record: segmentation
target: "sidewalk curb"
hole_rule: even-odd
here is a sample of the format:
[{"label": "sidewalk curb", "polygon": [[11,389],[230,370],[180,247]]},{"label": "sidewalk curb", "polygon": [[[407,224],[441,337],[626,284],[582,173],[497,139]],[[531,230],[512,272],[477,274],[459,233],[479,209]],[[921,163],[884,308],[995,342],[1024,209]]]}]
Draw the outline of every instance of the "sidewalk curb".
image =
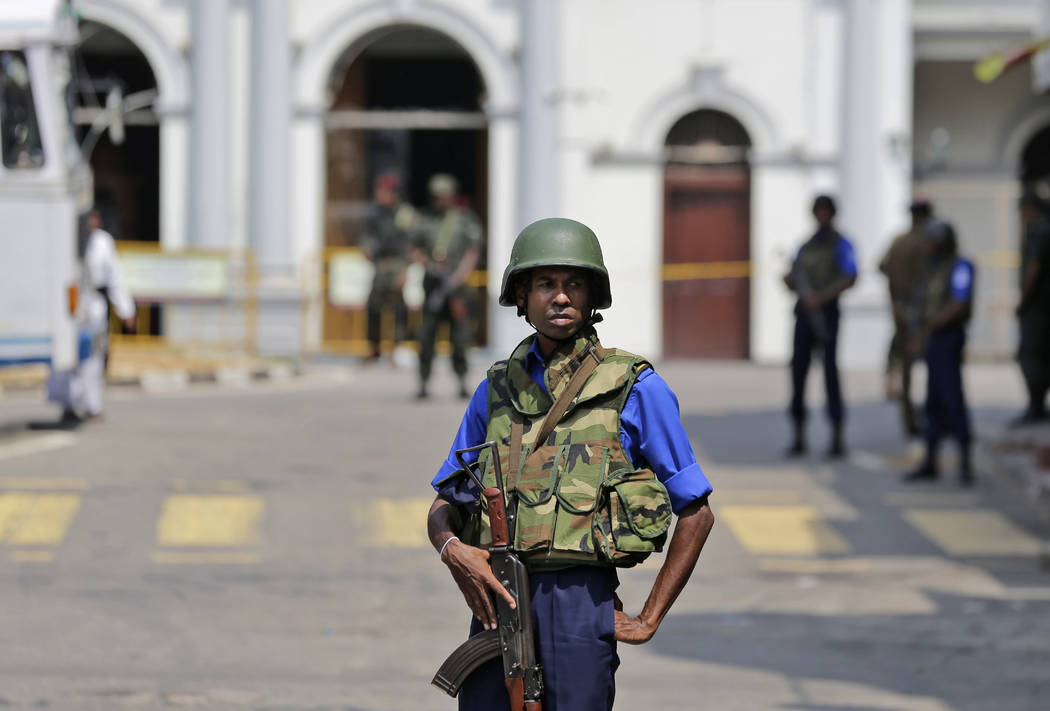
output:
[{"label": "sidewalk curb", "polygon": [[[167,392],[185,389],[192,385],[213,384],[234,388],[245,388],[263,382],[286,382],[304,375],[308,371],[301,363],[289,364],[282,363],[258,367],[219,367],[209,370],[165,369],[145,370],[131,377],[112,377],[107,379],[107,387],[118,388],[140,389],[146,392]],[[0,385],[0,400],[6,396],[32,393],[42,390],[47,386],[44,381]]]}]

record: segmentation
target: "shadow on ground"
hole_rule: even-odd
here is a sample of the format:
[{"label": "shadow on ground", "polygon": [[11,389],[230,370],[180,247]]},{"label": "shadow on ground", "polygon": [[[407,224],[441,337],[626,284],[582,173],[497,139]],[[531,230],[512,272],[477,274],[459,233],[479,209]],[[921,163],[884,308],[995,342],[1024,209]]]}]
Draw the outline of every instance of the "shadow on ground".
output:
[{"label": "shadow on ground", "polygon": [[[1046,639],[1050,632],[1050,601],[1024,602],[979,599],[928,593],[938,611],[931,615],[833,617],[780,614],[724,614],[674,615],[673,620],[646,648],[661,654],[684,659],[776,672],[792,680],[827,680],[854,683],[907,695],[937,697],[957,711],[1045,711],[1050,705],[1050,677],[1047,673]],[[872,710],[876,709],[859,700],[858,705],[788,706],[783,708]]]}]

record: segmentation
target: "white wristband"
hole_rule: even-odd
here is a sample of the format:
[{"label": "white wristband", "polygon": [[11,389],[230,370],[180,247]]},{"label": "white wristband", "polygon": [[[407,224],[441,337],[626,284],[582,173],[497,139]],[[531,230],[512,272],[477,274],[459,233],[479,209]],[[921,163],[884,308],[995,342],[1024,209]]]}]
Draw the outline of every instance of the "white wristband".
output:
[{"label": "white wristband", "polygon": [[459,536],[452,536],[444,542],[439,552],[439,559],[443,555],[445,548],[454,540],[459,540]]}]

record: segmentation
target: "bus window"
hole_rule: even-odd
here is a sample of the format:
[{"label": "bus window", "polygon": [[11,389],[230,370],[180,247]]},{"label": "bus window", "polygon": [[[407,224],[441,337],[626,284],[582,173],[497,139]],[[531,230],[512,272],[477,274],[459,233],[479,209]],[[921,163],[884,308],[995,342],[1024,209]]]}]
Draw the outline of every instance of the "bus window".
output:
[{"label": "bus window", "polygon": [[0,150],[4,167],[12,169],[39,168],[44,164],[43,148],[33,100],[33,96],[28,67],[23,53],[14,51],[0,51]]}]

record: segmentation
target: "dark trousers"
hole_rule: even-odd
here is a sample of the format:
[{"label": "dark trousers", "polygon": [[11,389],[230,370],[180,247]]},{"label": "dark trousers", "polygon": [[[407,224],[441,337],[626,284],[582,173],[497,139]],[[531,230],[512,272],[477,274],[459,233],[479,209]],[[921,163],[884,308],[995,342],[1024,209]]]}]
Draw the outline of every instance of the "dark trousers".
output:
[{"label": "dark trousers", "polygon": [[407,323],[407,309],[400,289],[377,286],[373,286],[367,302],[367,335],[374,353],[378,353],[381,334],[382,313],[387,310],[392,310],[394,315],[394,330],[393,339],[396,344],[404,340]]},{"label": "dark trousers", "polygon": [[[538,661],[542,665],[545,694],[543,700],[544,711],[608,711],[612,709],[615,693],[614,674],[619,664],[614,633],[614,591],[618,583],[614,569],[580,566],[553,572],[530,573],[531,602]],[[499,711],[510,709],[501,659],[497,658],[485,664],[469,677],[459,693],[459,710],[464,711]],[[474,619],[471,626],[471,636],[481,631],[480,624]]]},{"label": "dark trousers", "polygon": [[[427,383],[431,374],[438,327],[443,320],[450,324],[450,339],[452,350],[452,363],[454,372],[462,378],[467,372],[468,367],[466,349],[471,339],[471,324],[466,297],[461,291],[452,293],[438,309],[429,309],[430,296],[433,292],[429,289],[425,292],[427,297],[419,330],[420,351],[419,355],[420,375],[422,382]],[[459,308],[454,308],[451,302],[455,299],[459,300]]]},{"label": "dark trousers", "polygon": [[966,339],[965,332],[961,327],[951,327],[932,332],[927,345],[925,355],[928,370],[927,385],[925,439],[932,451],[948,429],[962,449],[968,447],[971,441],[970,420],[963,390],[962,375],[963,351]]},{"label": "dark trousers", "polygon": [[1050,382],[1050,315],[1043,312],[1047,309],[1030,307],[1020,318],[1020,340],[1018,352],[1018,359],[1029,395],[1029,414],[1046,413],[1046,398]]},{"label": "dark trousers", "polygon": [[822,346],[818,345],[810,317],[801,311],[801,305],[796,310],[796,319],[794,332],[793,353],[791,361],[792,389],[792,397],[789,411],[793,420],[798,423],[805,421],[807,414],[804,398],[806,381],[814,349],[820,347],[822,356],[827,403],[827,414],[832,423],[841,423],[845,414],[841,391],[837,362],[837,340],[839,324],[839,310],[836,303],[824,307],[821,311],[826,329],[827,337]]}]

